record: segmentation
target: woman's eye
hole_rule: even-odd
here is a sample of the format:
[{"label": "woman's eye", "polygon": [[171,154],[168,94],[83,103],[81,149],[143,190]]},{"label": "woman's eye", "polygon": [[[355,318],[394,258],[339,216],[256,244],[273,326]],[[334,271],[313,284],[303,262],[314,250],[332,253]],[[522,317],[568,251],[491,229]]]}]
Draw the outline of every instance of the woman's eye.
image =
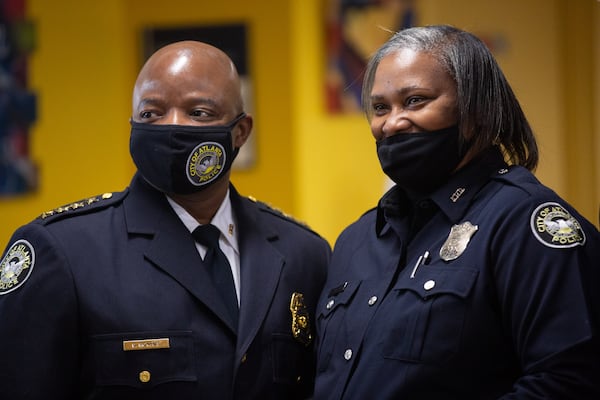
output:
[{"label": "woman's eye", "polygon": [[412,96],[414,97],[410,97],[406,100],[406,104],[410,106],[410,105],[414,105],[419,103],[423,101],[425,99],[422,97]]},{"label": "woman's eye", "polygon": [[376,113],[380,113],[384,111],[387,107],[383,104],[378,103],[374,104],[373,105],[373,111]]}]

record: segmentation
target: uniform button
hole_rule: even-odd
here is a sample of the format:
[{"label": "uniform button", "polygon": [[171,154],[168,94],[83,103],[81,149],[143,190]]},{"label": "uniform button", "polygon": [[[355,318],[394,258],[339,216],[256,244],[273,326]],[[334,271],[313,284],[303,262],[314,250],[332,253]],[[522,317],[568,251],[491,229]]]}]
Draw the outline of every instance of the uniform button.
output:
[{"label": "uniform button", "polygon": [[247,360],[247,353],[245,353],[242,357],[240,361],[241,361],[242,364],[246,362]]},{"label": "uniform button", "polygon": [[368,303],[369,306],[373,306],[377,301],[378,300],[377,296],[373,296],[369,298]]},{"label": "uniform button", "polygon": [[139,373],[139,378],[140,382],[145,383],[146,383],[150,381],[151,375],[149,371],[145,370]]},{"label": "uniform button", "polygon": [[336,302],[332,299],[330,300],[329,300],[326,306],[326,307],[328,310],[332,308],[335,303]]},{"label": "uniform button", "polygon": [[431,290],[435,285],[436,284],[434,280],[429,280],[425,282],[423,286],[425,290]]},{"label": "uniform button", "polygon": [[344,356],[345,360],[349,361],[352,357],[352,353],[353,354],[351,349],[348,349],[344,352]]}]

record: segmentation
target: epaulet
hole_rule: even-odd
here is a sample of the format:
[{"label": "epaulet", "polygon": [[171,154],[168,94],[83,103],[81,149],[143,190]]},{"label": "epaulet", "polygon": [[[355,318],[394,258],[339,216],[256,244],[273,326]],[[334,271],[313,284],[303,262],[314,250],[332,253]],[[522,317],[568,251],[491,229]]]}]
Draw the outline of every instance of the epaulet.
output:
[{"label": "epaulet", "polygon": [[501,168],[492,175],[492,179],[499,180],[514,186],[519,187],[529,193],[531,193],[531,189],[537,187],[540,183],[538,179],[527,169],[521,166],[512,165],[507,168]]},{"label": "epaulet", "polygon": [[260,210],[268,213],[293,223],[311,232],[317,234],[309,226],[308,224],[302,221],[296,219],[290,215],[275,207],[267,203],[258,200],[252,196],[246,197],[252,202],[256,204]]},{"label": "epaulet", "polygon": [[94,196],[71,203],[67,204],[45,212],[38,216],[37,220],[43,224],[47,224],[54,221],[69,217],[103,209],[109,206],[119,202],[125,197],[128,192],[127,190],[122,192],[110,193],[106,193]]}]

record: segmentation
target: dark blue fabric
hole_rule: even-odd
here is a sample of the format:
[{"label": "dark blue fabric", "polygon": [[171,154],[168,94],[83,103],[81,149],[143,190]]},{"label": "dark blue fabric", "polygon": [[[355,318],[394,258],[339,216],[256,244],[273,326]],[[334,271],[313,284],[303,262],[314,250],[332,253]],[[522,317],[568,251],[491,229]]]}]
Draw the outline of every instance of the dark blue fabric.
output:
[{"label": "dark blue fabric", "polygon": [[[35,252],[35,264],[27,281],[11,293],[0,295],[0,343],[4,343],[0,365],[0,398],[14,400],[129,399],[215,399],[301,399],[309,396],[313,388],[314,368],[314,348],[293,338],[290,300],[294,291],[303,294],[309,317],[309,326],[314,329],[314,312],[320,291],[325,279],[330,250],[327,242],[314,233],[260,203],[242,197],[230,186],[232,208],[237,221],[241,279],[240,313],[237,331],[207,271],[202,268],[195,241],[169,205],[164,195],[151,187],[137,175],[128,190],[113,194],[112,198],[34,221],[17,230],[8,246],[20,239],[28,240]],[[169,338],[170,348],[124,352],[124,340]],[[143,383],[139,374],[149,372],[149,380]]]},{"label": "dark blue fabric", "polygon": [[[408,199],[397,186],[382,198],[377,208],[368,212],[343,232],[335,246],[326,283],[317,309],[318,367],[314,400],[375,399],[379,400],[414,399],[599,399],[600,393],[600,233],[565,201],[537,181],[531,173],[520,167],[506,167],[499,153],[491,152],[454,176],[424,203]],[[536,208],[547,203],[558,203],[580,223],[586,239],[570,247],[552,247],[534,235]],[[454,226],[468,221],[479,228],[456,259],[444,260],[439,253]],[[414,210],[426,205],[435,211],[418,231],[410,230]]]},{"label": "dark blue fabric", "polygon": [[203,261],[204,266],[208,269],[211,277],[228,310],[232,320],[232,324],[237,330],[237,326],[239,315],[239,310],[236,292],[231,267],[225,255],[220,248],[219,243],[220,232],[217,227],[211,224],[205,224],[197,227],[192,233],[196,241],[207,247],[207,251]]}]

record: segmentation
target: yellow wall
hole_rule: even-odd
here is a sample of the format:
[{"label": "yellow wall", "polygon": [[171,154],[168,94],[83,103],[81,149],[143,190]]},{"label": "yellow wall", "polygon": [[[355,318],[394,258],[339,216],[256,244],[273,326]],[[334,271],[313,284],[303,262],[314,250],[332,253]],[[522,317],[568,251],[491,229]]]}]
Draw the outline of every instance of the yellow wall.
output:
[{"label": "yellow wall", "polygon": [[[240,191],[270,202],[308,223],[332,242],[344,227],[377,202],[386,183],[377,162],[373,140],[362,115],[334,116],[325,114],[321,87],[324,68],[322,23],[324,0],[231,0],[207,3],[195,0],[105,0],[101,2],[70,0],[26,0],[29,16],[36,22],[38,46],[31,59],[31,87],[39,95],[39,117],[32,130],[32,156],[40,168],[40,188],[36,194],[0,200],[0,247],[7,242],[12,231],[46,210],[83,197],[126,187],[134,170],[128,151],[131,88],[141,61],[141,30],[151,25],[204,24],[245,22],[248,26],[251,72],[255,94],[257,163],[251,170],[234,172],[233,180]],[[597,223],[600,188],[598,157],[600,150],[598,109],[600,94],[598,78],[600,3],[594,0],[417,0],[418,24],[449,23],[478,33],[503,37],[509,46],[496,55],[538,134],[542,155],[538,176]],[[577,66],[573,66],[572,57],[577,57]]]},{"label": "yellow wall", "polygon": [[15,229],[48,209],[88,196],[123,187],[132,168],[128,158],[128,127],[129,103],[125,95],[131,84],[129,45],[130,41],[123,31],[124,24],[120,23],[120,2],[115,0],[98,2],[26,0],[28,15],[34,21],[37,35],[37,47],[31,57],[30,70],[30,87],[38,96],[38,119],[31,130],[32,157],[39,167],[40,186],[37,192],[29,195],[1,199],[0,204],[0,240],[2,248]]}]

